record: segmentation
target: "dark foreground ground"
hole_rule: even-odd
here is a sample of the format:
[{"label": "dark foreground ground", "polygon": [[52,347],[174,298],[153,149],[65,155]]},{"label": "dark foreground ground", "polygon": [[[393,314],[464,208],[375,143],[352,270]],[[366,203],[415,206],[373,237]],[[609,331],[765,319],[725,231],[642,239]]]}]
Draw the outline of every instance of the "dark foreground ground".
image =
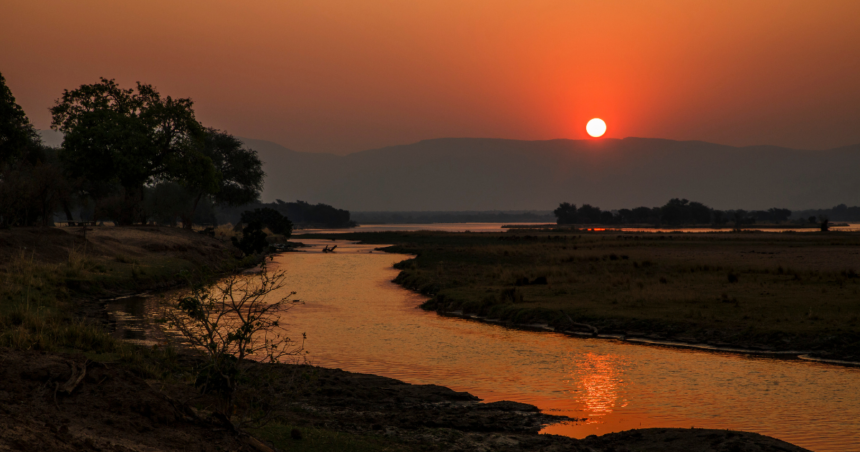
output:
[{"label": "dark foreground ground", "polygon": [[560,418],[541,414],[534,406],[512,402],[480,403],[476,396],[433,385],[411,385],[389,378],[307,366],[281,366],[274,371],[283,373],[283,381],[295,381],[296,372],[308,377],[306,386],[277,415],[278,423],[253,431],[262,443],[234,431],[207,415],[205,399],[193,398],[193,388],[174,382],[142,379],[119,365],[89,361],[82,356],[0,349],[0,450],[41,451],[253,451],[258,450],[457,451],[679,451],[801,451],[806,450],[775,439],[751,433],[700,429],[641,429],[578,440],[570,438],[537,434],[543,424]]}]

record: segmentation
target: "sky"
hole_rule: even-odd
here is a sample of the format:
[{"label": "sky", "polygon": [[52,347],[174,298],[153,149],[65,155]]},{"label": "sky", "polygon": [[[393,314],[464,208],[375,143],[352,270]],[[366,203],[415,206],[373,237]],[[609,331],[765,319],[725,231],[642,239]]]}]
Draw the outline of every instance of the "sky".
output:
[{"label": "sky", "polygon": [[0,72],[37,129],[50,127],[49,109],[64,90],[110,77],[129,88],[137,81],[154,85],[164,95],[193,98],[199,121],[242,137],[269,140],[298,151],[342,154],[440,137],[484,137],[535,140],[563,138],[586,139],[585,122],[596,116],[607,121],[607,138],[646,137],[705,141],[733,145],[776,145],[802,149],[826,149],[860,142],[860,1],[724,0],[717,2],[674,0],[625,1],[619,0],[396,0],[305,1],[149,0],[0,0]]}]

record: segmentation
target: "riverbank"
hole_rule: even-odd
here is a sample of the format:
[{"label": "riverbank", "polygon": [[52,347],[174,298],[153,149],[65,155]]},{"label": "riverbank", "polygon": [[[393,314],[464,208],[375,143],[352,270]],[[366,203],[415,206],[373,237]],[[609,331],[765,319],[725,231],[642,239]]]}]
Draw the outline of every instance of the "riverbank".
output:
[{"label": "riverbank", "polygon": [[856,302],[860,285],[860,233],[681,233],[521,231],[494,234],[411,232],[328,235],[324,237],[394,245],[384,250],[418,256],[397,265],[401,272],[394,282],[431,297],[422,307],[444,314],[480,319],[503,325],[545,329],[579,335],[694,345],[705,348],[741,349],[768,353],[789,352],[837,361],[860,362],[860,306]]},{"label": "riverbank", "polygon": [[[206,412],[207,399],[198,395],[193,387],[173,379],[144,379],[113,362],[87,360],[83,356],[0,349],[0,377],[5,382],[0,394],[0,450],[192,451],[227,450],[255,451],[282,450],[313,451],[342,450],[367,451],[583,451],[604,452],[628,450],[678,452],[691,450],[714,451],[802,452],[806,450],[784,442],[753,433],[700,429],[644,429],[577,440],[560,436],[536,434],[543,424],[559,418],[541,414],[534,406],[512,402],[480,403],[475,396],[434,385],[411,385],[394,379],[307,366],[278,365],[269,375],[278,391],[292,395],[288,404],[280,405],[275,422],[251,431],[258,439],[233,432]],[[295,388],[296,375],[303,376],[308,381]]]},{"label": "riverbank", "polygon": [[[141,347],[118,341],[109,335],[101,321],[100,297],[170,287],[182,281],[176,271],[237,268],[237,256],[229,245],[203,235],[171,228],[106,228],[100,231],[26,230],[0,231],[5,258],[0,337],[5,341],[0,349],[0,376],[6,384],[0,391],[0,450],[209,450],[220,447],[229,450],[266,450],[262,444],[231,429],[208,412],[209,401],[193,388],[195,356],[164,347]],[[696,443],[717,451],[748,445],[756,450],[803,450],[773,439],[746,433],[693,430],[648,430],[581,440],[536,434],[544,423],[556,420],[527,405],[511,403],[480,404],[473,396],[432,385],[417,386],[382,377],[304,366],[274,366],[271,374],[254,377],[252,388],[291,399],[274,412],[273,423],[251,433],[282,448],[292,450],[586,450],[623,450],[626,444]]]}]

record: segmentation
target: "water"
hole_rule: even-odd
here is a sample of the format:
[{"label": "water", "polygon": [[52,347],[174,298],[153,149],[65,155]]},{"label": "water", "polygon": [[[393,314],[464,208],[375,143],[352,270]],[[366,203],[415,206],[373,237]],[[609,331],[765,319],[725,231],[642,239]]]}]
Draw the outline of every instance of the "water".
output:
[{"label": "water", "polygon": [[[522,227],[527,227],[531,225],[541,225],[547,223],[435,223],[431,224],[398,224],[360,225],[355,228],[347,229],[306,229],[294,231],[294,235],[300,235],[308,233],[334,233],[367,232],[416,231],[475,232],[504,232],[509,229],[502,226],[515,225]],[[600,231],[608,229],[629,232],[656,233],[669,233],[676,232],[695,233],[718,232],[730,232],[733,228],[693,228],[683,229],[655,228],[628,228],[607,226],[594,229]],[[805,228],[757,229],[753,227],[745,227],[744,231],[783,232],[818,232],[817,228]],[[860,224],[852,223],[847,226],[841,226],[831,227],[832,231],[860,231]]]},{"label": "water", "polygon": [[546,223],[434,223],[430,224],[398,224],[360,225],[354,228],[346,229],[304,229],[294,231],[294,235],[301,235],[307,233],[338,233],[361,232],[380,232],[403,231],[433,231],[456,232],[503,232],[507,230],[501,226],[513,224],[525,226]]},{"label": "water", "polygon": [[[418,384],[436,384],[471,393],[487,401],[512,400],[536,405],[546,412],[582,419],[579,423],[550,425],[543,431],[577,437],[647,427],[720,428],[751,431],[771,436],[817,451],[860,451],[860,369],[798,360],[642,345],[603,339],[573,338],[559,334],[522,331],[455,318],[443,317],[416,307],[426,299],[391,282],[398,272],[391,265],[409,257],[376,251],[376,246],[351,244],[343,241],[301,240],[314,246],[306,252],[279,254],[269,269],[285,271],[289,279],[283,296],[294,290],[304,303],[295,304],[284,320],[294,338],[307,333],[306,346],[315,365],[386,376]],[[158,333],[146,329],[136,320],[151,314],[152,298],[129,298],[107,305],[117,323],[134,329],[128,333],[119,328],[116,335],[144,343],[161,340]],[[336,253],[321,253],[322,245],[339,244]]]},{"label": "water", "polygon": [[[340,243],[336,253],[288,253],[277,256],[272,266],[288,274],[288,289],[304,302],[288,313],[288,328],[296,334],[308,333],[306,345],[314,364],[391,377],[412,383],[445,385],[459,391],[468,391],[488,401],[511,400],[534,404],[545,411],[585,419],[577,424],[548,426],[547,432],[579,437],[641,427],[680,427],[723,428],[751,431],[773,436],[816,451],[860,451],[860,369],[801,361],[638,345],[609,340],[573,338],[553,333],[527,332],[438,315],[416,308],[425,298],[389,282],[399,273],[391,265],[408,257],[374,251],[375,246]],[[333,242],[304,240],[319,245]]]}]

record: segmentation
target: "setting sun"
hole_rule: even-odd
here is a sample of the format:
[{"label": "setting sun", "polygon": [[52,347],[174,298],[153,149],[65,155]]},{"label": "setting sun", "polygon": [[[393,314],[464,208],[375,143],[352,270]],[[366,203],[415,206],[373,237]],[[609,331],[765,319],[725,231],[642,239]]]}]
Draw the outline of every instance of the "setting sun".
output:
[{"label": "setting sun", "polygon": [[601,137],[606,131],[606,125],[603,119],[595,118],[590,120],[587,124],[586,129],[588,134],[592,137]]}]

